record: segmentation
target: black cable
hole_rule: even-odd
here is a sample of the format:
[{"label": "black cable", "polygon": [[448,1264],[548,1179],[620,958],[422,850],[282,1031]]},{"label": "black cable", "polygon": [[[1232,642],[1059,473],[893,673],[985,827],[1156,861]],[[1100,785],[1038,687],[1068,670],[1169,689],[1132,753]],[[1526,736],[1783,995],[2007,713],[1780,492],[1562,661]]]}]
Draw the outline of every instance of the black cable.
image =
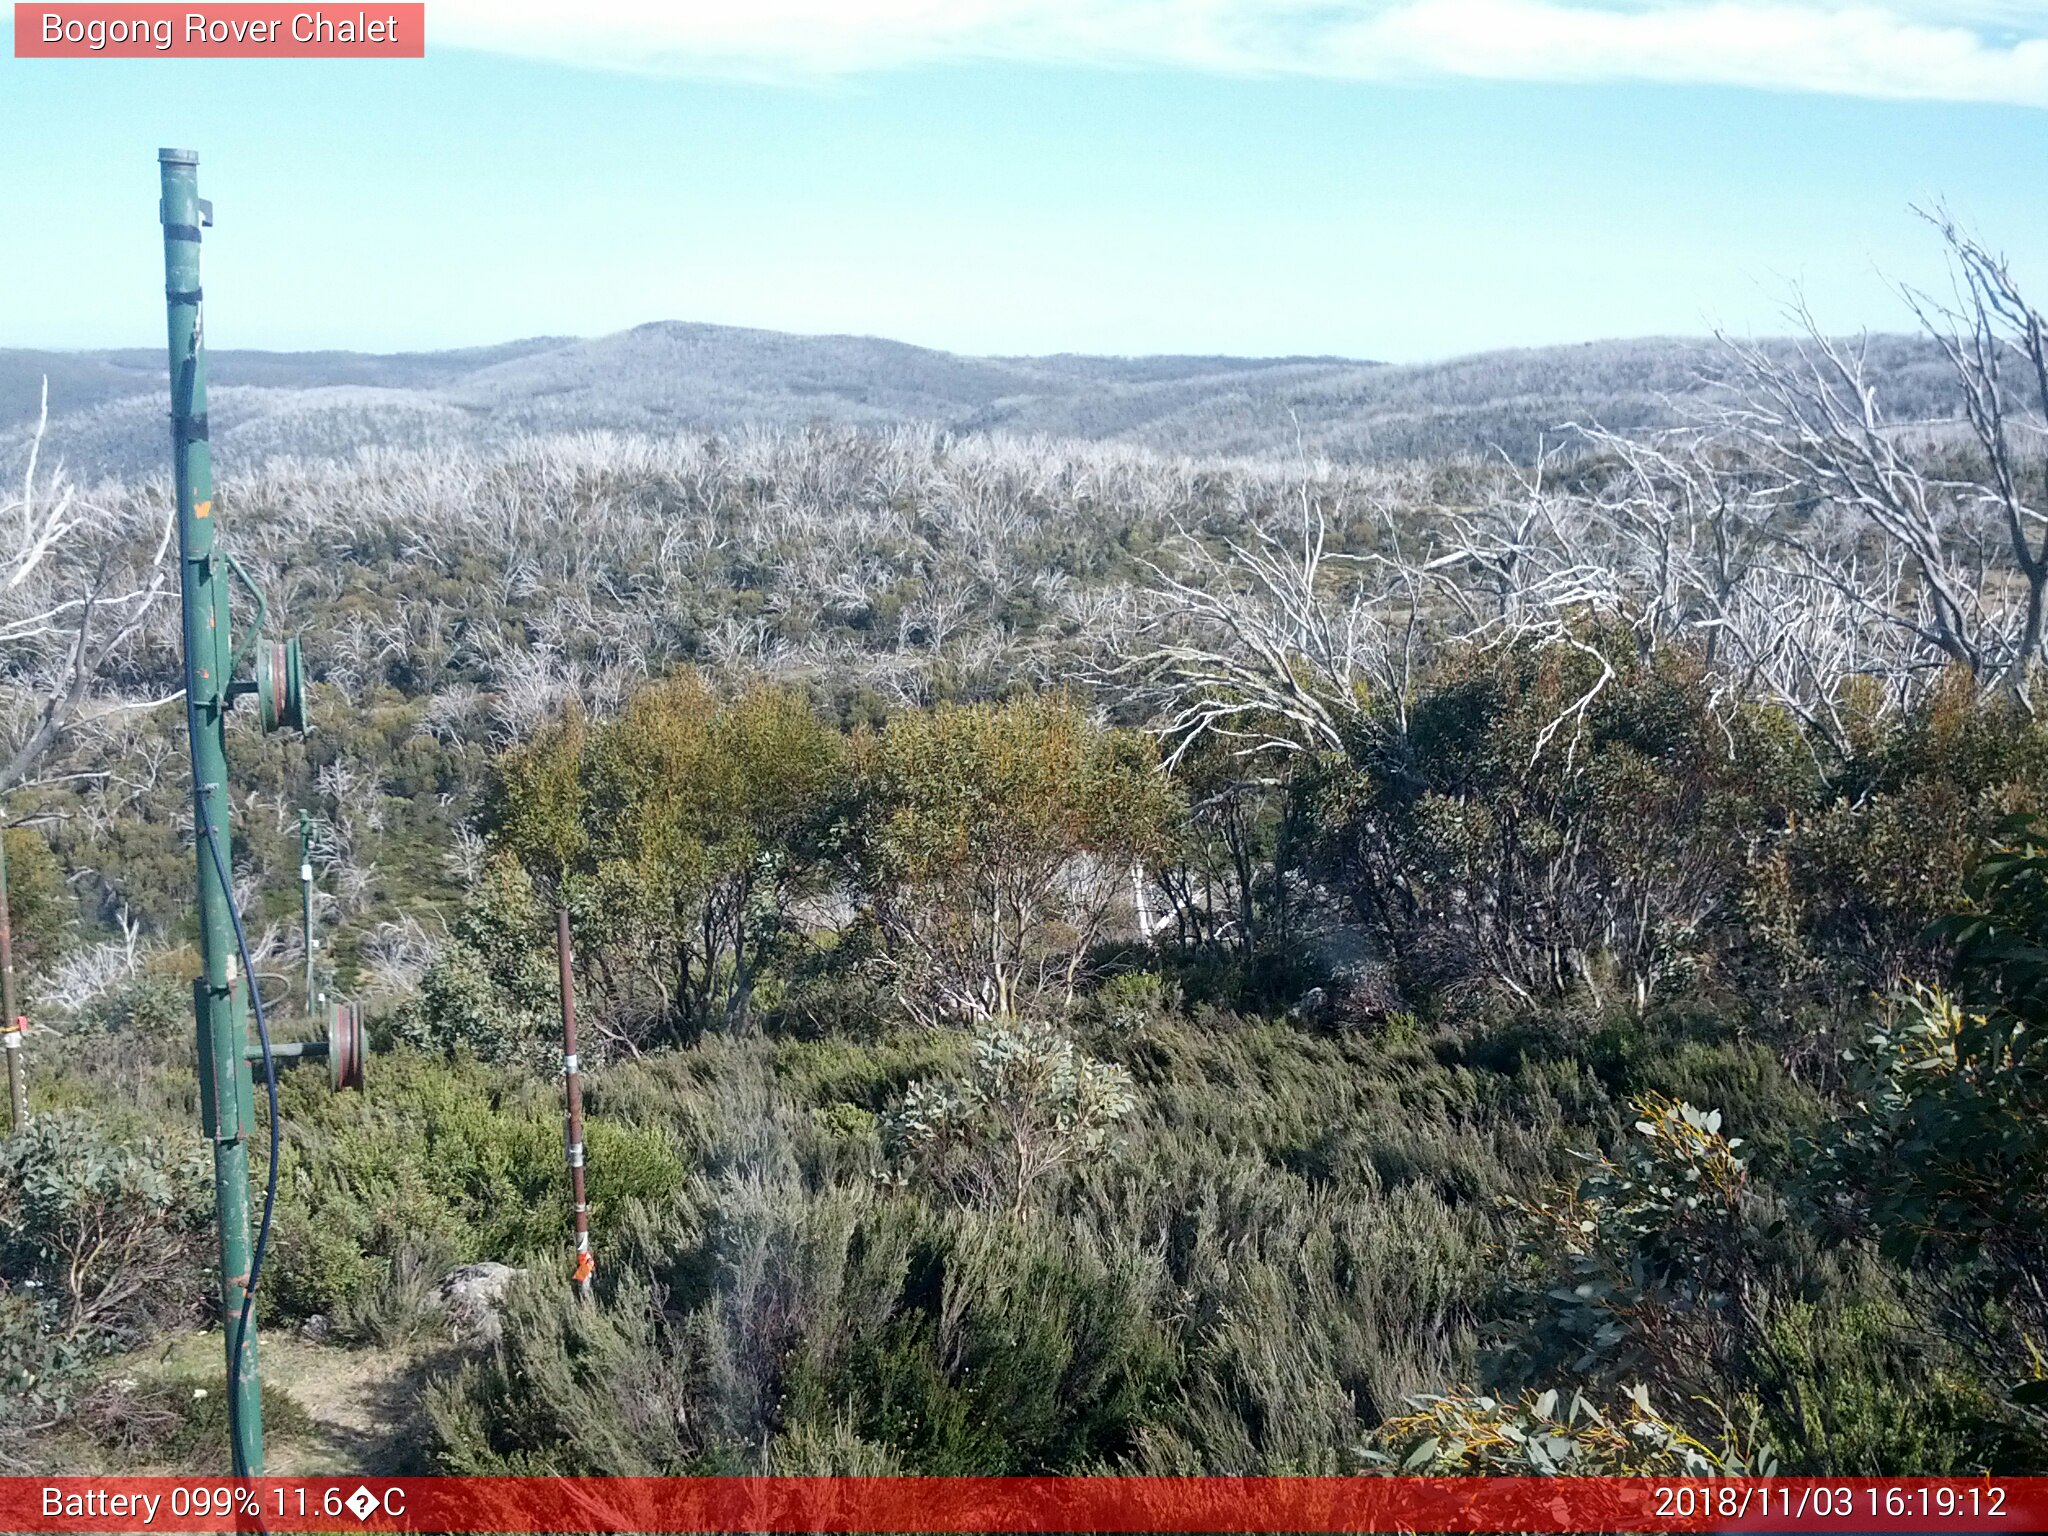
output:
[{"label": "black cable", "polygon": [[[242,1456],[237,1384],[271,1225],[278,1178],[280,1147],[280,1121],[274,1056],[246,936],[233,898],[233,884],[203,803],[196,819],[208,846],[223,892],[248,988],[264,1064],[269,1113],[269,1161],[262,1213],[235,1335],[227,1394],[235,1477],[252,1475]],[[204,793],[211,794],[213,785],[206,785]]]}]

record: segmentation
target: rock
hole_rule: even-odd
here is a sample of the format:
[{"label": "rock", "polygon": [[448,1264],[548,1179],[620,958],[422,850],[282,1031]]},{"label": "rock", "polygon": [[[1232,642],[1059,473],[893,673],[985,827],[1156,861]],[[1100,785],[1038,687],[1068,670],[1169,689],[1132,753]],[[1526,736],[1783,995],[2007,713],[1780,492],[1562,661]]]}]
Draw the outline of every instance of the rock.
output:
[{"label": "rock", "polygon": [[525,1275],[527,1270],[491,1261],[461,1266],[449,1273],[440,1284],[439,1296],[453,1335],[459,1341],[496,1342],[502,1332],[501,1310],[506,1289],[515,1278]]},{"label": "rock", "polygon": [[1289,1011],[1289,1017],[1311,1023],[1317,1023],[1322,1021],[1328,1009],[1329,999],[1326,989],[1320,986],[1311,988]]}]

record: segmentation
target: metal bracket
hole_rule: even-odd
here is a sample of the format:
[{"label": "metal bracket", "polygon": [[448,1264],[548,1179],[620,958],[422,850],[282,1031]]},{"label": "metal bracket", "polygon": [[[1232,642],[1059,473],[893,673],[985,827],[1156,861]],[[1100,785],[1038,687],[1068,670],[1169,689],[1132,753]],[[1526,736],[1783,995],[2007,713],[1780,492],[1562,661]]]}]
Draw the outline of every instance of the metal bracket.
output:
[{"label": "metal bracket", "polygon": [[[214,226],[214,212],[213,205],[209,199],[195,199],[201,228],[209,228]],[[167,205],[161,197],[159,203],[159,224],[170,224]]]},{"label": "metal bracket", "polygon": [[227,670],[230,678],[238,671],[242,662],[252,653],[260,637],[268,629],[268,612],[267,601],[261,589],[230,550],[222,548],[217,551],[232,576],[239,581],[255,600],[257,610],[255,620],[245,640],[234,651]]}]

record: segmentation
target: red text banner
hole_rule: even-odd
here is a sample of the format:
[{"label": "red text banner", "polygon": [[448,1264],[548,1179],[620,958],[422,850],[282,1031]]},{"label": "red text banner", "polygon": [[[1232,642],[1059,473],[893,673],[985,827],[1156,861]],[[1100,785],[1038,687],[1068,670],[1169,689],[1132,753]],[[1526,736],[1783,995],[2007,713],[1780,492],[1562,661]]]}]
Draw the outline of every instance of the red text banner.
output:
[{"label": "red text banner", "polygon": [[16,58],[305,58],[309,57],[422,58],[425,45],[425,4],[310,5],[239,3],[203,5],[61,3],[41,4],[14,3],[13,11]]},{"label": "red text banner", "polygon": [[2048,1531],[2048,1478],[1925,1479],[1317,1478],[375,1478],[267,1479],[16,1477],[0,1479],[0,1529],[16,1532],[712,1532],[1945,1532]]}]

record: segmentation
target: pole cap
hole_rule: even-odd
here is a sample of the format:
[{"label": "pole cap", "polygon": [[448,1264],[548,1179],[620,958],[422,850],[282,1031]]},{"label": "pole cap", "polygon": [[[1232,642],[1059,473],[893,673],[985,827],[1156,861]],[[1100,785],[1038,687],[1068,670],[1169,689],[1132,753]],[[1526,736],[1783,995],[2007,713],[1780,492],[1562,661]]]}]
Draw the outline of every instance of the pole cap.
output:
[{"label": "pole cap", "polygon": [[159,148],[159,161],[165,164],[192,165],[196,166],[199,162],[198,152],[194,150],[175,148]]}]

